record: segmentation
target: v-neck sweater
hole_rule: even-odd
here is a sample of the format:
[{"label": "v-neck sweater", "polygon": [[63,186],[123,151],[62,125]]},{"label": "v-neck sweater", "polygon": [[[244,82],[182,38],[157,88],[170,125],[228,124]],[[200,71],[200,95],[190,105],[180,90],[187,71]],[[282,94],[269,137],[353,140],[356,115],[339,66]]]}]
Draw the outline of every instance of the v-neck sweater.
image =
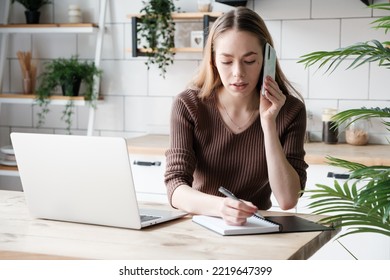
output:
[{"label": "v-neck sweater", "polygon": [[[217,107],[214,94],[205,100],[200,99],[197,91],[188,89],[177,96],[172,105],[170,129],[170,146],[166,152],[166,158],[167,162],[165,174],[165,181],[169,202],[171,203],[172,195],[177,187],[181,185],[187,185],[202,192],[218,196],[224,196],[217,191],[220,186],[227,188],[239,198],[250,201],[260,209],[269,209],[271,205],[271,189],[269,182],[263,132],[259,116],[250,126],[240,133],[233,133],[224,122]],[[303,160],[305,155],[304,146],[304,139],[306,127],[306,112],[304,103],[289,94],[276,119],[277,132],[287,160],[297,172],[300,178],[301,190],[305,187],[307,163]]]}]

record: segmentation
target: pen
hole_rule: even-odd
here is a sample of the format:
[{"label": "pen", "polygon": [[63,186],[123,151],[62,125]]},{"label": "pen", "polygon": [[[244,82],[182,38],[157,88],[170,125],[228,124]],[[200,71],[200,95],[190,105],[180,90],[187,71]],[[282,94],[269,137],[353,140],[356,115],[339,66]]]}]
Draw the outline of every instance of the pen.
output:
[{"label": "pen", "polygon": [[[231,192],[225,188],[221,186],[220,186],[218,190],[227,197],[231,198],[235,200],[242,201],[238,198]],[[258,218],[263,219],[265,218],[260,214],[258,213],[255,213],[252,215]]]}]

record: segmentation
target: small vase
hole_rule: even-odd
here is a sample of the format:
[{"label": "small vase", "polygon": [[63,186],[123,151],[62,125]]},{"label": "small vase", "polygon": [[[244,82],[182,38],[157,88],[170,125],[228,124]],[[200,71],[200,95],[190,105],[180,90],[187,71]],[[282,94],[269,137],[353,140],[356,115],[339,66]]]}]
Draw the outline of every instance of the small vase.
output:
[{"label": "small vase", "polygon": [[40,16],[40,12],[38,11],[25,11],[26,23],[29,24],[38,24],[39,22]]},{"label": "small vase", "polygon": [[32,86],[31,79],[27,78],[24,78],[23,81],[23,94],[32,94]]}]

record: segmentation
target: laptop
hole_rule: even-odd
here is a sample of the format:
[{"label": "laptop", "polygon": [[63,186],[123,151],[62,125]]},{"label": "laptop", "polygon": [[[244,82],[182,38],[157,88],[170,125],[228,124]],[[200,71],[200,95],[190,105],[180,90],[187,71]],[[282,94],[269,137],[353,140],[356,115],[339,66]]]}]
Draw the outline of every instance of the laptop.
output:
[{"label": "laptop", "polygon": [[172,210],[140,209],[137,202],[126,139],[118,137],[107,137],[20,133],[12,132],[11,139],[28,208],[32,217],[54,220],[101,225],[133,229],[139,229],[185,216],[187,213],[173,209]]}]

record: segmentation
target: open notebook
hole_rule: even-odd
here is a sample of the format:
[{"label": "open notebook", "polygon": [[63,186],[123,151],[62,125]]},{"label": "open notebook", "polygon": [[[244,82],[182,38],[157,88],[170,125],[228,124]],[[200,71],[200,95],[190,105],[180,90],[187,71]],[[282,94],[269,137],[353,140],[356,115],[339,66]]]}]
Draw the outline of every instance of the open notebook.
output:
[{"label": "open notebook", "polygon": [[333,230],[333,227],[327,227],[322,225],[294,215],[286,216],[269,216],[262,219],[253,216],[247,219],[247,223],[242,226],[235,226],[227,225],[224,220],[218,217],[214,217],[201,215],[194,215],[192,221],[222,235],[240,235],[251,234],[274,233],[300,232],[315,231]]}]

